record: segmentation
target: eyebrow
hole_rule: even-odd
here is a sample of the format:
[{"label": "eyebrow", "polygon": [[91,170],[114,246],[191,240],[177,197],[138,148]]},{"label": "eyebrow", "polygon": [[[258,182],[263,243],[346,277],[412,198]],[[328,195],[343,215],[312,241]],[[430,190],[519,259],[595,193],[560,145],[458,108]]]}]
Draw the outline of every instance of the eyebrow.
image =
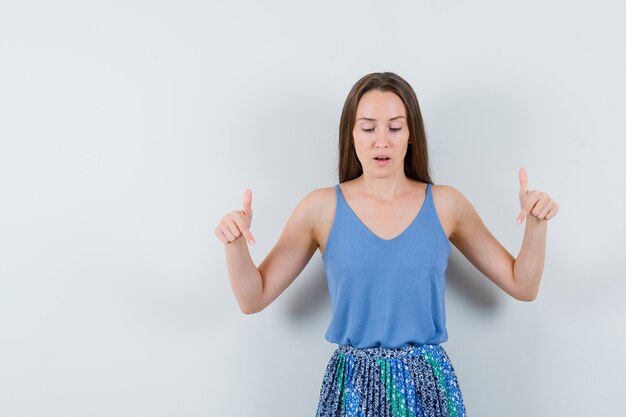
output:
[{"label": "eyebrow", "polygon": [[[376,121],[376,119],[364,117],[360,117],[362,118],[356,119],[359,120]],[[395,120],[401,118],[405,118],[405,116],[396,116],[394,117],[388,120]]]}]

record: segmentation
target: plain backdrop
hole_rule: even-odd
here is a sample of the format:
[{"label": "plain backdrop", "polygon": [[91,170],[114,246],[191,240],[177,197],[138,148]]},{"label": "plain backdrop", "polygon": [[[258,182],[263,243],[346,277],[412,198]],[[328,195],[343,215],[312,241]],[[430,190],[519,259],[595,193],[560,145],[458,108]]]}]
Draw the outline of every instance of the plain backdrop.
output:
[{"label": "plain backdrop", "polygon": [[469,416],[620,416],[625,367],[626,315],[622,254],[626,246],[624,213],[626,57],[623,1],[346,1],[105,1],[1,1],[0,8],[0,411],[1,417],[172,416],[314,416],[325,367],[335,346],[323,338],[332,312],[319,251],[292,285],[260,314],[243,315],[230,288],[223,244],[213,233],[224,214],[241,208],[244,188],[252,189],[254,214],[252,228],[258,244],[249,249],[257,266],[274,245],[295,205],[312,190],[337,184],[337,137],[339,117],[347,92],[360,77],[373,71],[393,71],[405,78],[416,90],[426,127],[434,183],[455,186],[470,200],[491,232],[516,257],[526,225],[516,225],[520,166],[527,168],[529,189],[545,191],[561,206],[558,215],[549,222],[545,266],[538,298],[530,304],[513,299],[488,280],[453,247],[447,274],[446,304],[449,339],[444,345],[455,367]]}]

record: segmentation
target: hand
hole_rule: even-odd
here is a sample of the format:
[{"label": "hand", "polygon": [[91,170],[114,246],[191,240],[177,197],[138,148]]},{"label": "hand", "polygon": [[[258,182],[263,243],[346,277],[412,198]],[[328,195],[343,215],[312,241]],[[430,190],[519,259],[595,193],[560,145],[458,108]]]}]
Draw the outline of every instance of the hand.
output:
[{"label": "hand", "polygon": [[252,216],[252,208],[251,206],[252,196],[250,188],[244,191],[243,204],[243,210],[238,210],[232,211],[224,216],[215,231],[217,237],[226,244],[232,243],[241,236],[245,236],[246,240],[250,243],[254,245],[256,242],[249,229],[251,224]]},{"label": "hand", "polygon": [[549,195],[538,190],[527,191],[527,185],[528,179],[526,171],[522,166],[519,171],[520,188],[519,195],[521,210],[517,218],[517,223],[521,224],[526,215],[530,214],[541,221],[543,219],[548,220],[554,217],[557,213],[559,209],[559,205],[550,198]]}]

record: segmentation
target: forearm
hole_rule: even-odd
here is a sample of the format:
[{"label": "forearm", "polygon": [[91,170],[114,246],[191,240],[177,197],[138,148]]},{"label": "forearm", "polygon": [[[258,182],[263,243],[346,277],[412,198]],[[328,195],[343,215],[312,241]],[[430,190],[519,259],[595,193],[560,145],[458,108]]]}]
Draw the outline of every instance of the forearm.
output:
[{"label": "forearm", "polygon": [[228,273],[232,289],[242,312],[249,314],[258,311],[258,304],[261,298],[263,289],[262,277],[258,269],[251,258],[248,248],[247,243],[243,237],[241,237],[230,243],[224,245],[226,253]]},{"label": "forearm", "polygon": [[533,300],[536,296],[538,292],[543,271],[545,258],[547,227],[547,220],[541,220],[531,215],[527,215],[525,219],[526,225],[525,232],[521,248],[513,266],[513,271],[518,293],[522,299],[529,300]]}]

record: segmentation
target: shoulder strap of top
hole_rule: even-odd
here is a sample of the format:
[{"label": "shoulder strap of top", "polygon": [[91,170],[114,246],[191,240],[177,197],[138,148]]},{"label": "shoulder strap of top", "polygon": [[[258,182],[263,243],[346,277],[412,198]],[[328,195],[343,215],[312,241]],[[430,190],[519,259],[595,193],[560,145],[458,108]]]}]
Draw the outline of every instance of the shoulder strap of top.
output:
[{"label": "shoulder strap of top", "polygon": [[337,207],[338,209],[341,203],[342,207],[345,203],[347,206],[347,203],[343,197],[343,195],[340,189],[339,184],[336,184],[335,188],[336,192],[337,202],[336,200]]},{"label": "shoulder strap of top", "polygon": [[434,206],[434,200],[432,196],[432,185],[429,183],[427,183],[427,189],[424,204],[423,202],[424,207],[431,211],[434,211],[435,207]]},{"label": "shoulder strap of top", "polygon": [[338,184],[335,185],[336,201],[335,216],[336,218],[337,214],[342,208],[345,203],[343,199],[341,191]]}]

